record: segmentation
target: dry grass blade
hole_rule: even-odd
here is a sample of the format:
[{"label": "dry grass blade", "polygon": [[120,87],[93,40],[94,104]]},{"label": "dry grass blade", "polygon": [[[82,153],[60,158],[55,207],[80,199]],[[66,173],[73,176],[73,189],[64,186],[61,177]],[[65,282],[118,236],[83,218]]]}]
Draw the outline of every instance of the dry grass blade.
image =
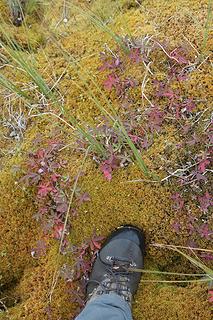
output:
[{"label": "dry grass blade", "polygon": [[[174,245],[155,244],[153,244],[153,245],[153,246],[163,248],[169,249],[174,251],[178,253],[184,257],[192,263],[192,265],[193,265],[199,268],[205,272],[206,273],[206,277],[208,277],[208,281],[212,281],[213,279],[213,270],[205,265],[195,254],[196,258],[196,259],[191,256],[188,254],[187,254],[178,248],[182,248]],[[194,248],[189,247],[185,247],[193,253]],[[206,251],[205,250],[198,248],[196,249],[202,251]],[[212,252],[212,250],[209,251]]]}]

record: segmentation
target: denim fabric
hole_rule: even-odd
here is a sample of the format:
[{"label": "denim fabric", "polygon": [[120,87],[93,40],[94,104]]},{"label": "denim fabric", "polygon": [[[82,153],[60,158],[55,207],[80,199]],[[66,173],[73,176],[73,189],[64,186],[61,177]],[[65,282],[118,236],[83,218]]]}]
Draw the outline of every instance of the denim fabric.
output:
[{"label": "denim fabric", "polygon": [[98,297],[90,302],[87,303],[85,307],[75,320],[132,320],[132,316],[130,307],[128,303],[123,300],[119,295],[113,293],[111,294],[103,294]]}]

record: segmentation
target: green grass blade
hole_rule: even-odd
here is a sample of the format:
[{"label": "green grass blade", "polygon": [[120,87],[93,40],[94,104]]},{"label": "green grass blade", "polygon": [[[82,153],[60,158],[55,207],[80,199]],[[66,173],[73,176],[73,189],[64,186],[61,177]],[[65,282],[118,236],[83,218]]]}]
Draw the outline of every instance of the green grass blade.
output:
[{"label": "green grass blade", "polygon": [[30,100],[30,97],[23,91],[21,89],[8,79],[2,75],[0,73],[0,85],[5,88],[12,92],[16,93],[18,95],[23,98]]}]

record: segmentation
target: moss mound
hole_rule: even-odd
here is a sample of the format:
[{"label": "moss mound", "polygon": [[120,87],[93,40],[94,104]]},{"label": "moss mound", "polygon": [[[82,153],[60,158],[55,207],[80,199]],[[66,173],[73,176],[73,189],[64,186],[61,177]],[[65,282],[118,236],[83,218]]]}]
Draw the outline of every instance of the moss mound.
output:
[{"label": "moss mound", "polygon": [[[51,2],[47,1],[46,6],[38,7],[35,15],[29,11],[24,23],[19,29],[11,25],[8,8],[5,2],[0,1],[0,8],[3,19],[0,26],[17,42],[25,56],[26,61],[32,61],[56,96],[60,93],[60,98],[64,103],[63,113],[57,104],[51,105],[36,86],[36,91],[31,90],[33,80],[8,56],[0,57],[3,75],[19,84],[27,85],[32,100],[26,104],[18,97],[12,103],[14,112],[19,112],[20,108],[27,121],[27,128],[23,132],[23,138],[17,141],[11,137],[9,92],[5,88],[2,92],[1,102],[4,108],[0,113],[0,120],[4,125],[0,127],[0,237],[0,301],[4,302],[0,308],[0,320],[72,319],[76,313],[78,305],[72,301],[73,295],[72,286],[58,275],[62,265],[73,265],[73,254],[63,256],[58,254],[59,241],[47,238],[47,252],[38,259],[33,256],[32,251],[43,236],[43,230],[33,217],[37,213],[38,205],[34,186],[25,187],[20,181],[25,171],[29,153],[41,147],[39,141],[49,141],[50,138],[63,140],[65,145],[58,154],[58,159],[62,162],[60,174],[73,180],[82,164],[82,154],[73,149],[73,130],[64,122],[72,116],[83,123],[94,125],[101,119],[99,109],[87,92],[91,90],[102,106],[107,107],[108,101],[112,101],[114,108],[119,112],[121,108],[116,93],[103,90],[103,82],[107,73],[100,73],[100,54],[106,47],[116,52],[118,44],[106,28],[121,36],[144,37],[148,34],[162,41],[167,40],[172,48],[184,42],[190,49],[191,59],[201,54],[207,59],[191,72],[189,80],[180,84],[173,83],[174,88],[197,101],[197,111],[202,113],[211,99],[211,85],[210,64],[207,63],[211,44],[211,38],[205,27],[208,16],[208,1],[182,0],[171,2],[162,0],[154,1],[132,1],[128,0],[104,2],[100,0],[88,1],[74,1],[72,6],[58,0],[51,9]],[[71,220],[71,229],[67,238],[72,245],[81,245],[87,239],[91,238],[94,232],[99,235],[106,236],[115,228],[123,224],[132,224],[145,229],[147,243],[161,243],[185,246],[191,238],[186,223],[189,211],[198,218],[202,218],[200,211],[191,198],[187,199],[187,210],[175,211],[171,195],[178,190],[175,184],[159,184],[148,181],[136,164],[132,163],[127,166],[114,171],[112,181],[107,181],[99,169],[99,165],[87,156],[84,167],[84,174],[79,180],[80,189],[90,194],[90,201],[85,201]],[[207,286],[198,284],[141,283],[133,308],[134,320],[144,319],[211,319]],[[143,152],[143,158],[147,166],[161,177],[165,176],[164,164],[169,168],[184,157],[184,151],[176,148],[182,141],[182,136],[173,123],[168,121],[162,129],[162,134],[156,134],[152,146]],[[195,272],[198,270],[179,255],[169,251],[148,246],[147,251],[147,269],[176,272]],[[154,51],[152,57],[155,64],[154,69],[157,79],[162,80],[168,76],[165,70],[165,58],[162,52]],[[126,59],[124,76],[143,79],[144,73],[138,65],[133,65]],[[197,235],[193,238],[200,247],[211,248],[211,239]],[[141,106],[141,87],[139,86],[131,92],[136,105]],[[153,86],[148,82],[146,89],[150,99],[154,97]],[[181,232],[177,233],[173,228],[178,216]],[[151,276],[151,280],[169,280],[166,276],[155,277]],[[0,31],[0,40],[6,45],[5,33]],[[97,15],[103,23],[102,27],[97,27]],[[13,68],[4,63],[3,58],[8,59]],[[163,100],[161,108],[168,107]],[[31,117],[35,109],[37,113],[36,117]],[[69,193],[73,185],[69,182]],[[44,117],[37,114],[45,112]],[[143,182],[131,182],[139,179]],[[144,280],[150,279],[147,274]],[[208,261],[210,268],[212,263]]]},{"label": "moss mound", "polygon": [[32,264],[32,260],[30,256],[30,250],[33,245],[38,234],[38,226],[33,222],[32,217],[35,210],[32,200],[29,194],[23,191],[15,180],[13,175],[10,170],[1,171],[1,181],[0,185],[1,195],[1,212],[0,219],[2,228],[1,229],[1,236],[3,240],[0,245],[1,259],[0,273],[1,275],[1,283],[5,286],[15,281],[19,280],[26,266]]}]

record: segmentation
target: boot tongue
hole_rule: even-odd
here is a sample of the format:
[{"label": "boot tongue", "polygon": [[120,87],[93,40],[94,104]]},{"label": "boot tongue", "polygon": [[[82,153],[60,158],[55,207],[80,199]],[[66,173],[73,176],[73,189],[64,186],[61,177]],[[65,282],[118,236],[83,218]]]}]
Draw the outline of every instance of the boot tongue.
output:
[{"label": "boot tongue", "polygon": [[143,259],[141,255],[141,251],[137,244],[136,244],[132,241],[125,239],[126,240],[120,239],[116,239],[111,241],[108,244],[100,250],[100,256],[101,260],[107,264],[111,264],[112,266],[112,262],[116,262],[116,259],[119,259],[119,265],[132,263],[134,267],[138,267],[143,265]]},{"label": "boot tongue", "polygon": [[134,261],[128,260],[125,258],[121,257],[107,256],[106,259],[107,260],[110,265],[111,263],[112,270],[119,272],[123,272],[127,271],[130,267],[136,267],[136,265]]}]

